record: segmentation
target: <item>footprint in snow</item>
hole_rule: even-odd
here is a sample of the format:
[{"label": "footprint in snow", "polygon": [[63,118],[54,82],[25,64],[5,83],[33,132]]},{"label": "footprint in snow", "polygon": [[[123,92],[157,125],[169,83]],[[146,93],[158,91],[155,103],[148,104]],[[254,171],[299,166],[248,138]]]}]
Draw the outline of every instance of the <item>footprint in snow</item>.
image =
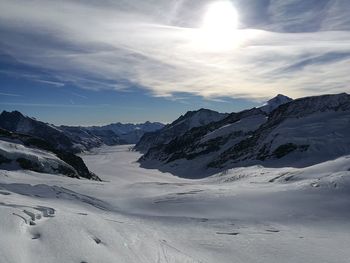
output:
[{"label": "footprint in snow", "polygon": [[78,215],[87,216],[89,214],[85,213],[79,213],[81,212],[77,213]]},{"label": "footprint in snow", "polygon": [[35,233],[34,235],[33,233],[32,240],[34,240],[39,239],[41,236],[41,234],[39,233]]},{"label": "footprint in snow", "polygon": [[34,226],[38,223],[35,222],[38,221],[42,219],[43,218],[54,217],[55,211],[55,209],[48,207],[40,206],[34,207],[24,206],[12,204],[7,204],[1,203],[1,205],[12,207],[18,209],[22,208],[21,212],[19,213],[12,213],[13,215],[23,219],[24,223],[30,226]]},{"label": "footprint in snow", "polygon": [[241,234],[238,232],[216,232],[216,234],[221,235],[228,235],[235,236]]},{"label": "footprint in snow", "polygon": [[267,229],[264,231],[272,233],[276,233],[280,232],[280,230],[274,229]]},{"label": "footprint in snow", "polygon": [[100,239],[96,237],[92,237],[92,238],[95,242],[97,244],[101,244],[102,243],[101,239]]}]

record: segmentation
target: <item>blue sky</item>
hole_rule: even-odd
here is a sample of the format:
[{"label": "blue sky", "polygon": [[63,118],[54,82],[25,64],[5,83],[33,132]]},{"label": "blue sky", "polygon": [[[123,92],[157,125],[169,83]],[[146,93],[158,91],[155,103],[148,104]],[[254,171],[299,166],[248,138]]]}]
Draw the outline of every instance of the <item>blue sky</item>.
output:
[{"label": "blue sky", "polygon": [[203,18],[213,2],[230,0],[89,0],[85,1],[69,0],[56,1],[42,0],[0,0],[0,110],[19,110],[28,115],[54,124],[88,125],[102,124],[119,121],[126,122],[160,121],[170,122],[188,110],[209,108],[223,112],[230,112],[256,106],[279,93],[294,97],[331,93],[350,92],[350,73],[350,2],[346,0],[234,0],[230,1],[238,13],[238,27],[222,35],[208,33],[203,28]]},{"label": "blue sky", "polygon": [[115,122],[132,123],[140,123],[146,121],[150,121],[167,123],[171,122],[189,110],[196,110],[200,108],[207,108],[223,112],[230,112],[261,105],[261,102],[248,99],[220,98],[205,98],[194,95],[177,93],[170,97],[155,97],[147,90],[132,83],[128,88],[120,91],[112,89],[85,89],[73,84],[60,82],[54,78],[44,69],[21,64],[6,56],[2,56],[0,64],[0,82],[1,86],[0,97],[0,109],[10,111],[17,110],[29,116],[34,117],[43,121],[59,125],[101,125]]},{"label": "blue sky", "polygon": [[2,88],[0,94],[0,109],[9,111],[18,110],[31,117],[37,118],[43,121],[60,125],[64,124],[69,125],[81,125],[85,126],[94,125],[101,125],[115,122],[132,123],[140,123],[146,121],[159,121],[165,123],[171,122],[187,111],[202,108],[208,108],[223,112],[232,112],[262,104],[261,103],[243,99],[220,98],[214,99],[205,99],[199,96],[195,96],[187,94],[178,94],[173,98],[152,97],[147,91],[135,87],[127,91],[103,90],[89,90],[70,85],[59,86],[45,83],[40,83],[21,78],[2,76],[1,81]]}]

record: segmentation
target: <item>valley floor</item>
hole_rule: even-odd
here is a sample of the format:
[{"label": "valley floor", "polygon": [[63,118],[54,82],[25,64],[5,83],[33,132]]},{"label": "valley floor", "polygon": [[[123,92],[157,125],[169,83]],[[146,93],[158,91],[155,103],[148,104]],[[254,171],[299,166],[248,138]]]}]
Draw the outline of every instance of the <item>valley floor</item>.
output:
[{"label": "valley floor", "polygon": [[350,263],[350,157],[345,157],[304,169],[287,168],[277,169],[258,167],[238,168],[201,180],[187,180],[154,170],[141,169],[136,161],[141,154],[129,150],[130,146],[102,147],[82,156],[88,167],[101,178],[103,182],[72,179],[67,177],[24,171],[0,171],[0,263],[17,262],[35,263],[64,262],[89,263],[118,262],[122,263],[133,262],[232,262],[237,263],[264,262],[268,263],[299,262]]}]

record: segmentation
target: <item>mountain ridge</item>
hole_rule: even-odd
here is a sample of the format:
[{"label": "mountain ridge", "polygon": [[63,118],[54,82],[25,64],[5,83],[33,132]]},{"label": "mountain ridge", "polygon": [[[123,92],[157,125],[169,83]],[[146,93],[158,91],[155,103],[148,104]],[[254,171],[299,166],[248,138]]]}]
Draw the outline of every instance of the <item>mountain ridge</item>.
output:
[{"label": "mountain ridge", "polygon": [[259,107],[231,114],[222,120],[189,130],[183,135],[173,139],[166,143],[149,149],[139,160],[142,167],[147,168],[155,168],[184,177],[204,177],[220,171],[234,167],[254,165],[267,165],[273,167],[283,167],[291,165],[297,167],[303,167],[334,158],[350,153],[350,138],[348,139],[350,132],[350,95],[343,93],[332,95],[312,96],[289,101],[289,99],[268,113]]},{"label": "mountain ridge", "polygon": [[[58,126],[40,121],[36,119],[27,116],[18,111],[6,112],[8,111],[3,111],[0,115],[0,128],[14,132],[18,132],[35,136],[48,140],[57,148],[77,153],[90,149],[94,147],[98,147],[104,144],[108,145],[133,144],[137,142],[145,132],[152,131],[162,128],[164,125],[160,123],[155,123],[147,122],[139,124],[126,124],[118,123],[101,126],[93,126],[89,127],[77,126]],[[117,132],[111,128],[117,125],[120,129],[124,129],[124,131]]]},{"label": "mountain ridge", "polygon": [[87,168],[83,160],[78,156],[70,152],[59,149],[54,146],[49,142],[41,138],[26,134],[24,134],[8,131],[0,128],[0,165],[1,169],[10,170],[16,170],[20,169],[29,170],[40,173],[60,174],[74,178],[83,178],[97,181],[101,181],[101,179]]},{"label": "mountain ridge", "polygon": [[195,111],[189,111],[182,115],[171,123],[165,126],[161,129],[154,132],[146,133],[141,137],[139,142],[135,145],[134,149],[141,152],[147,152],[151,148],[157,145],[163,144],[169,142],[170,140],[182,135],[188,131],[199,126],[207,124],[216,120],[221,120],[229,115],[226,113],[221,113],[211,110],[202,108]]}]

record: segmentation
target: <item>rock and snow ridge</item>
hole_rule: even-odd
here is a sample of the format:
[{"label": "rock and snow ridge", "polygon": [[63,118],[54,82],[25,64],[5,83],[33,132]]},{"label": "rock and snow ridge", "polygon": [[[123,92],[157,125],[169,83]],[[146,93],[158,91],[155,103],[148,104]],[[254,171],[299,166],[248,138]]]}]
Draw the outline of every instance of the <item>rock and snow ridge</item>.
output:
[{"label": "rock and snow ridge", "polygon": [[30,135],[38,137],[50,142],[55,148],[63,150],[67,150],[74,151],[74,144],[70,138],[59,129],[53,125],[48,124],[29,117],[25,116],[21,113],[17,111],[10,112],[4,111],[0,114],[0,128],[13,132],[21,133]]},{"label": "rock and snow ridge", "polygon": [[141,124],[123,124],[119,123],[98,127],[99,126],[87,127],[57,126],[39,121],[33,118],[28,117],[17,111],[10,112],[4,111],[0,115],[0,128],[14,132],[17,132],[36,136],[48,141],[58,149],[67,150],[73,152],[81,152],[90,149],[94,147],[98,147],[104,144],[108,145],[133,144],[139,140],[145,132],[149,132],[157,130],[163,127],[164,125],[160,123],[154,123],[148,122]]},{"label": "rock and snow ridge", "polygon": [[3,111],[0,115],[0,167],[13,170],[16,169],[25,169],[43,173],[62,174],[72,177],[99,180],[99,177],[90,172],[80,157],[74,154],[107,144],[108,145],[127,144],[139,139],[146,131],[153,131],[162,127],[163,125],[159,123],[153,123],[147,122],[143,124],[125,124],[118,123],[103,127],[81,127],[57,126],[39,121],[33,118],[28,117],[17,111],[9,112]]},{"label": "rock and snow ridge", "polygon": [[150,149],[159,145],[165,144],[169,142],[177,137],[181,136],[191,129],[205,125],[214,122],[219,121],[223,119],[229,115],[225,113],[221,113],[207,109],[200,109],[196,111],[190,111],[180,117],[172,123],[167,125],[158,131],[145,133],[135,147],[135,150],[145,153]]},{"label": "rock and snow ridge", "polygon": [[10,170],[18,170],[22,169],[26,170],[30,170],[43,173],[52,174],[63,174],[67,175],[71,177],[79,178],[78,172],[71,166],[66,163],[60,159],[53,153],[35,148],[28,147],[24,145],[17,143],[12,142],[8,142],[0,140],[0,168]]},{"label": "rock and snow ridge", "polygon": [[92,148],[91,145],[93,145],[93,147],[100,146],[103,144],[109,145],[132,144],[137,143],[144,134],[148,132],[153,132],[158,130],[164,127],[164,124],[157,122],[148,122],[137,124],[133,124],[129,123],[125,124],[119,123],[115,123],[103,126],[80,127],[68,126],[60,126],[59,129],[63,130],[68,136],[79,143],[79,142],[88,149]]},{"label": "rock and snow ridge", "polygon": [[290,98],[281,94],[278,94],[277,96],[271,99],[264,105],[260,107],[261,110],[268,114],[268,113],[272,112],[272,111],[280,106],[280,105],[285,104],[294,100]]},{"label": "rock and snow ridge", "polygon": [[62,175],[74,178],[82,178],[94,180],[101,180],[98,176],[89,171],[84,162],[81,158],[70,152],[65,151],[55,147],[47,141],[40,138],[28,135],[11,132],[6,130],[0,129],[0,169],[11,170],[26,170],[50,174]]},{"label": "rock and snow ridge", "polygon": [[[226,120],[224,125],[228,123],[229,126],[230,122],[230,118],[237,113],[226,114],[228,113],[220,113],[206,109],[201,109],[197,111],[188,111],[185,115],[181,116],[176,120],[172,123],[157,131],[152,133],[146,133],[135,146],[135,150],[145,153],[152,148],[163,145],[168,143],[177,137],[184,135],[187,132],[194,128],[205,126],[209,124]],[[262,111],[261,115],[262,114],[267,114],[269,113],[281,105],[288,102],[292,101],[292,99],[284,95],[278,94],[277,96],[267,102],[267,103],[258,109]]]},{"label": "rock and snow ridge", "polygon": [[192,129],[168,142],[149,149],[140,160],[142,167],[149,168],[155,168],[184,177],[198,176],[203,177],[234,167],[262,164],[273,167],[283,167],[287,166],[304,167],[339,157],[350,153],[350,122],[350,95],[344,94],[316,96],[298,99],[292,101],[287,97],[279,95],[268,104],[269,108],[257,108],[231,114],[222,120]]},{"label": "rock and snow ridge", "polygon": [[303,167],[315,164],[342,156],[350,153],[350,121],[350,95],[343,93],[342,94],[317,96],[298,99],[292,102],[282,105],[271,113],[267,121],[263,124],[248,138],[235,145],[223,153],[209,165],[216,168],[230,164],[235,166],[244,164],[249,165],[262,162],[266,165],[277,167],[290,166],[299,167]]}]

